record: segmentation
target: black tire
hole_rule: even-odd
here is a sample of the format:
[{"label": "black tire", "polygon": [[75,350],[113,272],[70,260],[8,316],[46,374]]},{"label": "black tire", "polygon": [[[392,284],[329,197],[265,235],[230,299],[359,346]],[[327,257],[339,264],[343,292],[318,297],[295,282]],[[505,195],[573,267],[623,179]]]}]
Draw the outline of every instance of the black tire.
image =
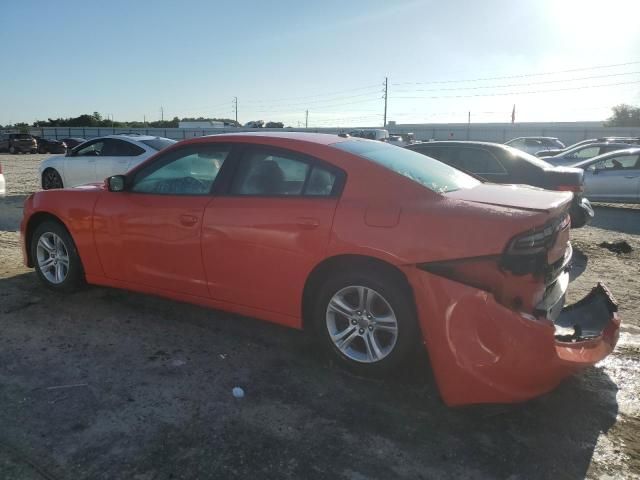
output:
[{"label": "black tire", "polygon": [[64,188],[63,182],[59,174],[55,169],[51,168],[46,168],[42,175],[42,186],[43,190],[56,189]]},{"label": "black tire", "polygon": [[41,147],[38,149],[38,153],[41,154],[45,154],[50,153],[45,149],[47,148]]},{"label": "black tire", "polygon": [[16,152],[16,150],[14,146],[12,145],[10,145],[8,150],[10,154],[15,154]]},{"label": "black tire", "polygon": [[[329,275],[319,288],[312,311],[312,321],[315,335],[319,340],[323,347],[338,363],[357,374],[378,376],[386,374],[397,368],[415,353],[418,342],[419,332],[413,299],[408,287],[398,275],[390,275],[386,269],[371,266],[333,273]],[[397,337],[394,345],[386,356],[379,360],[368,363],[351,358],[338,348],[331,337],[327,320],[327,312],[330,301],[336,294],[351,286],[361,286],[373,290],[383,298],[391,308],[397,321]],[[354,340],[352,344],[360,342],[364,350],[367,341],[362,337]],[[366,327],[356,327],[366,335]],[[352,317],[346,324],[355,321]],[[353,325],[346,328],[357,328]],[[358,349],[355,344],[352,349]]]},{"label": "black tire", "polygon": [[[77,251],[74,241],[64,226],[58,222],[53,220],[46,220],[36,227],[33,233],[31,240],[31,255],[38,278],[50,289],[69,293],[78,290],[84,283],[84,274],[80,258]],[[40,267],[38,253],[38,242],[44,236],[48,236],[52,234],[56,235],[63,244],[67,254],[68,260],[68,267],[66,270],[66,274],[61,282],[57,283],[52,282],[48,277],[45,271]],[[58,258],[62,258],[59,254]]]}]

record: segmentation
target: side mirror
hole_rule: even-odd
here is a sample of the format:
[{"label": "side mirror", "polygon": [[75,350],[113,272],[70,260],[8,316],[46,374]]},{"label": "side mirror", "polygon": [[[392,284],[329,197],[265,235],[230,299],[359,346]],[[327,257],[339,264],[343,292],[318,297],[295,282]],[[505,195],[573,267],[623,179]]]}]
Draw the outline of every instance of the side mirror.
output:
[{"label": "side mirror", "polygon": [[125,175],[116,175],[114,176],[108,177],[106,181],[107,185],[108,191],[113,192],[119,192],[124,191],[125,187]]}]

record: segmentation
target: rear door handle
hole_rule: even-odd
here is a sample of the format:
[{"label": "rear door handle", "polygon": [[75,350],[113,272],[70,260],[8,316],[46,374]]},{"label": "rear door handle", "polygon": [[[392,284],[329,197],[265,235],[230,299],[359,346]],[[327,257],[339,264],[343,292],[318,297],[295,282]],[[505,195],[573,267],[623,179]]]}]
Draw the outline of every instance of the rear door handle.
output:
[{"label": "rear door handle", "polygon": [[299,217],[297,220],[297,224],[301,227],[305,229],[313,229],[318,227],[319,226],[319,222],[317,219],[309,217]]},{"label": "rear door handle", "polygon": [[191,226],[195,225],[198,221],[198,217],[191,215],[181,215],[180,218],[180,223],[185,226]]}]

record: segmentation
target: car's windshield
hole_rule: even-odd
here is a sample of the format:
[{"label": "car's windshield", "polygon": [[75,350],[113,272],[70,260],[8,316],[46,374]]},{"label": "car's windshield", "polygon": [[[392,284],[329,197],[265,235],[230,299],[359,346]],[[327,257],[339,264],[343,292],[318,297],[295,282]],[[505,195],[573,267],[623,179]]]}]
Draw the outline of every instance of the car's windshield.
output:
[{"label": "car's windshield", "polygon": [[158,151],[159,151],[167,147],[176,143],[177,141],[165,138],[158,137],[153,139],[147,140],[141,140],[141,142],[150,147]]},{"label": "car's windshield", "polygon": [[333,147],[358,155],[374,162],[394,172],[404,176],[438,193],[444,193],[465,188],[471,188],[482,182],[461,171],[432,158],[410,150],[376,141],[360,140],[354,139],[333,144]]}]

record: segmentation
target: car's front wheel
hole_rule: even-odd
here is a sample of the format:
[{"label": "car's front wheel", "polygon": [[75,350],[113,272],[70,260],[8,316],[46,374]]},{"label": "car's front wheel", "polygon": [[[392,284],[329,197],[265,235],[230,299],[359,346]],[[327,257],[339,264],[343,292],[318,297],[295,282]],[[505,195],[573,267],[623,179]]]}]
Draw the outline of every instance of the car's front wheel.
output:
[{"label": "car's front wheel", "polygon": [[84,277],[81,262],[74,241],[66,229],[59,222],[48,220],[42,223],[35,229],[31,241],[31,254],[38,277],[48,287],[55,290],[68,292],[76,290],[84,282]]},{"label": "car's front wheel", "polygon": [[63,183],[61,178],[59,174],[55,169],[51,168],[46,168],[42,175],[42,188],[45,190],[54,189],[58,189],[63,188]]},{"label": "car's front wheel", "polygon": [[414,306],[407,286],[394,276],[386,274],[376,269],[365,269],[360,272],[346,272],[333,275],[322,284],[314,310],[314,316],[316,331],[325,346],[342,365],[361,374],[379,374],[391,371],[404,361],[415,350],[418,330]]},{"label": "car's front wheel", "polygon": [[9,153],[11,154],[15,154],[16,152],[16,150],[14,146],[12,144],[9,148]]}]

